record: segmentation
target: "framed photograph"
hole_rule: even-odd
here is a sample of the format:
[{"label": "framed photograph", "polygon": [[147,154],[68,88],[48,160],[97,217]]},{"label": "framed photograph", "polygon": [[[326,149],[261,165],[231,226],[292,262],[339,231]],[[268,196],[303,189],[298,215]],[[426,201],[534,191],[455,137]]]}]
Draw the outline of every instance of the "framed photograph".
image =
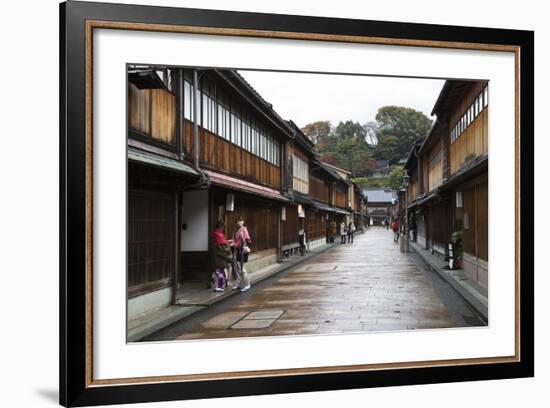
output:
[{"label": "framed photograph", "polygon": [[60,207],[60,402],[64,407],[526,377],[534,376],[533,263],[533,201],[534,33],[526,31],[67,1],[61,5]]}]

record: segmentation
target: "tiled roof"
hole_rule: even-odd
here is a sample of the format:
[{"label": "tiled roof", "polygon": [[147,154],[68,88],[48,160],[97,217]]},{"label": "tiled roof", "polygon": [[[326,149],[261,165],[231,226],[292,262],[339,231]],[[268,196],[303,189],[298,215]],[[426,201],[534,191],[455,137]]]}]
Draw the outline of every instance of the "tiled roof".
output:
[{"label": "tiled roof", "polygon": [[363,194],[367,197],[369,203],[382,203],[386,202],[391,204],[397,196],[396,192],[392,190],[388,189],[380,188],[368,188],[363,190]]},{"label": "tiled roof", "polygon": [[277,190],[264,186],[263,186],[223,174],[208,170],[203,171],[209,176],[212,184],[218,185],[223,187],[232,189],[273,199],[287,202],[290,200],[285,197]]},{"label": "tiled roof", "polygon": [[142,150],[129,146],[128,149],[128,159],[135,162],[166,169],[198,177],[199,173],[190,166],[180,161]]}]

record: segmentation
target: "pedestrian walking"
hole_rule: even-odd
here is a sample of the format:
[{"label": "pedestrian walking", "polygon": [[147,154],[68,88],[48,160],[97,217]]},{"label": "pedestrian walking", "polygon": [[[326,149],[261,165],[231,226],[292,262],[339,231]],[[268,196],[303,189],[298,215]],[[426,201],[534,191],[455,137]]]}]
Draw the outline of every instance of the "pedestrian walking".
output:
[{"label": "pedestrian walking", "polygon": [[236,230],[233,236],[233,240],[234,254],[232,262],[232,270],[231,281],[233,288],[239,288],[243,292],[250,288],[250,284],[247,272],[243,265],[248,261],[249,254],[251,251],[250,246],[252,242],[250,235],[242,217],[237,217],[236,222]]},{"label": "pedestrian walking", "polygon": [[305,241],[306,243],[305,231],[303,225],[301,225],[299,230],[298,233],[298,238],[300,254],[302,256],[304,256],[306,251],[306,246]]},{"label": "pedestrian walking", "polygon": [[353,244],[354,240],[354,234],[356,230],[356,228],[353,222],[350,221],[350,222],[347,229],[347,240],[349,244]]},{"label": "pedestrian walking", "polygon": [[390,226],[390,221],[387,215],[384,220],[384,225],[386,226],[386,230],[388,230]]},{"label": "pedestrian walking", "polygon": [[394,233],[394,242],[398,242],[399,236],[399,221],[396,217],[393,222],[392,225],[392,229]]},{"label": "pedestrian walking", "polygon": [[341,240],[341,244],[345,244],[346,242],[346,225],[344,221],[342,221],[340,225],[340,232]]},{"label": "pedestrian walking", "polygon": [[227,285],[227,268],[229,267],[233,257],[231,247],[232,241],[225,238],[224,231],[225,223],[221,220],[217,222],[215,230],[212,232],[213,246],[213,255],[212,260],[214,271],[212,275],[212,289],[217,292],[223,292]]}]

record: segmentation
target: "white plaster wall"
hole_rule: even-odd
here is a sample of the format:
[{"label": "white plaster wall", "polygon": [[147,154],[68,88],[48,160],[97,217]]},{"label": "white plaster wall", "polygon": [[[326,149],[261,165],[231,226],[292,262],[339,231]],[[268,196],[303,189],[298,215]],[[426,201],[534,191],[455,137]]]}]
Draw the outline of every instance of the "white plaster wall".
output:
[{"label": "white plaster wall", "polygon": [[183,193],[181,225],[186,224],[186,229],[181,229],[181,243],[180,250],[183,252],[198,251],[208,251],[208,237],[209,233],[208,226],[208,190],[197,190]]}]

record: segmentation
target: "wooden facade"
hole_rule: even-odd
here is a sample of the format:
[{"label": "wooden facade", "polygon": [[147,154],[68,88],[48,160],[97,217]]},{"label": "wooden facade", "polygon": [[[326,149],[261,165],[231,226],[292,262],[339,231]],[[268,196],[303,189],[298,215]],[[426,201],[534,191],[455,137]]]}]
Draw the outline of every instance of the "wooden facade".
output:
[{"label": "wooden facade", "polygon": [[[252,240],[248,270],[280,260],[285,251],[297,249],[299,230],[304,229],[308,246],[323,244],[328,238],[329,225],[352,207],[361,207],[361,197],[352,200],[348,190],[350,182],[317,160],[313,144],[293,122],[282,119],[273,109],[236,71],[211,69],[197,71],[185,68],[131,66],[128,75],[128,145],[136,150],[135,159],[128,172],[128,275],[129,317],[145,311],[135,309],[134,300],[146,295],[151,310],[177,302],[179,294],[189,285],[208,285],[211,277],[211,233],[218,220],[224,220],[226,238],[232,238],[238,216],[244,219]],[[167,299],[165,290],[171,291],[171,298]]]},{"label": "wooden facade", "polygon": [[328,181],[312,175],[310,178],[309,193],[311,197],[320,201],[327,204],[330,204],[330,185]]},{"label": "wooden facade", "polygon": [[175,145],[176,125],[176,106],[175,95],[165,89],[139,89],[130,82],[128,85],[129,126],[130,130],[159,142],[169,145]]},{"label": "wooden facade", "polygon": [[463,245],[463,258],[459,263],[468,277],[483,286],[487,287],[488,278],[488,126],[489,89],[487,81],[446,81],[433,111],[437,115],[437,119],[428,136],[420,143],[414,146],[405,166],[412,182],[409,188],[409,213],[411,217],[410,224],[414,226],[417,241],[425,248],[448,256],[448,245],[454,232],[461,232]]},{"label": "wooden facade", "polygon": [[[254,183],[267,186],[279,190],[281,186],[281,171],[280,167],[270,163],[263,159],[249,152],[205,129],[200,126],[199,131],[201,144],[199,158],[201,167],[240,177]],[[184,146],[190,146],[189,154],[193,155],[193,123],[188,120],[184,120]]]},{"label": "wooden facade", "polygon": [[130,190],[128,194],[128,284],[129,296],[133,297],[152,289],[159,289],[170,285],[172,276],[176,261],[173,248],[174,243],[176,203],[174,193],[162,191]]}]

